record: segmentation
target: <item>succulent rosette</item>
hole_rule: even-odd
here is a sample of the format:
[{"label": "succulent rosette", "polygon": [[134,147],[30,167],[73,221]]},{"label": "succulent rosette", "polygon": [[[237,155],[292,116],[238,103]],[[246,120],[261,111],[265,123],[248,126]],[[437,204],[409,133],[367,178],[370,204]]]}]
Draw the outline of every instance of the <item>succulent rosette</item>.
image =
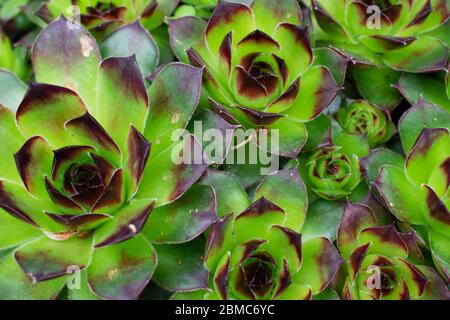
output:
[{"label": "succulent rosette", "polygon": [[309,191],[314,193],[321,198],[329,200],[338,200],[351,195],[353,192],[363,180],[363,173],[361,164],[357,155],[340,146],[331,145],[318,148],[318,149],[312,152],[301,156],[299,169]]},{"label": "succulent rosette", "polygon": [[386,142],[395,134],[396,129],[386,112],[364,100],[358,100],[350,103],[346,106],[338,110],[337,117],[339,123],[345,132],[352,134],[363,135],[367,136],[368,143],[371,148]]},{"label": "succulent rosette", "polygon": [[230,193],[218,195],[218,212],[224,218],[213,226],[209,234],[206,249],[205,264],[210,273],[210,289],[176,294],[172,299],[263,300],[308,300],[325,290],[333,279],[342,263],[342,259],[331,241],[325,237],[316,237],[302,242],[300,232],[306,220],[307,200],[306,190],[295,166],[265,178],[257,188],[251,205],[247,195],[233,175],[229,173],[211,170],[204,177],[203,184],[213,186],[218,193],[225,188]]},{"label": "succulent rosette", "polygon": [[448,2],[444,0],[394,1],[368,1],[346,0],[331,1],[327,0],[310,0],[310,4],[319,44],[330,45],[351,57],[354,63],[352,73],[358,89],[364,98],[388,110],[392,110],[402,102],[401,95],[391,86],[397,83],[401,75],[398,71],[417,73],[426,73],[434,71],[441,71],[446,69],[449,49],[447,44],[437,34],[442,33],[447,35],[450,31],[448,22],[449,12]]},{"label": "succulent rosette", "polygon": [[[202,70],[178,62],[162,69],[147,92],[141,72],[134,57],[101,60],[96,42],[86,30],[62,18],[48,26],[39,36],[33,48],[33,65],[38,83],[31,84],[16,113],[2,106],[0,110],[1,161],[0,174],[0,297],[4,299],[52,299],[58,296],[73,272],[79,271],[79,288],[67,285],[70,299],[136,299],[150,280],[158,264],[157,248],[164,244],[186,243],[196,238],[218,219],[215,207],[215,196],[212,187],[194,185],[207,169],[199,142],[191,135],[180,141],[171,141],[171,130],[183,129],[194,112],[200,97]],[[177,164],[172,159],[172,154],[183,154],[192,148],[191,156],[201,160]],[[159,275],[153,280],[164,283],[164,276]],[[165,261],[171,257],[163,253]]]},{"label": "succulent rosette", "polygon": [[[251,6],[223,1],[219,3],[208,23],[197,17],[187,17],[171,20],[169,26],[173,51],[181,61],[189,61],[193,66],[205,67],[204,85],[210,97],[220,104],[244,126],[252,128],[278,129],[280,134],[280,154],[284,156],[295,157],[300,151],[306,140],[307,135],[304,123],[316,117],[330,104],[340,89],[336,81],[344,73],[347,62],[346,58],[331,49],[324,49],[316,54],[319,58],[315,59],[315,54],[311,46],[307,28],[302,26],[302,16],[298,2],[294,0],[280,1],[255,0]],[[332,65],[333,73],[324,65]]]},{"label": "succulent rosette", "polygon": [[449,300],[450,294],[444,282],[432,268],[423,264],[424,260],[413,233],[399,233],[392,224],[388,225],[381,225],[373,212],[368,206],[348,203],[344,212],[338,232],[338,247],[343,257],[346,261],[347,277],[342,293],[343,299],[350,300]]},{"label": "succulent rosette", "polygon": [[374,185],[387,207],[400,220],[410,224],[419,233],[430,248],[437,269],[448,282],[450,271],[450,259],[448,248],[450,244],[449,231],[449,209],[448,190],[449,186],[448,175],[450,156],[450,114],[441,108],[421,100],[403,115],[399,125],[399,131],[404,151],[407,156],[406,160],[401,156],[389,150],[381,149],[374,152],[364,161],[369,180],[372,180]]},{"label": "succulent rosette", "polygon": [[50,0],[43,4],[37,14],[46,22],[50,22],[62,15],[79,15],[80,22],[94,35],[98,38],[102,37],[123,24],[131,23],[139,19],[146,28],[150,30],[154,29],[162,25],[165,17],[170,16],[177,6],[180,0],[140,0],[136,1],[124,0],[93,0],[77,2],[76,5],[78,9],[74,11],[73,2],[69,0]]},{"label": "succulent rosette", "polygon": [[448,48],[443,42],[428,33],[440,27],[449,28],[445,23],[448,19],[449,13],[448,3],[444,0],[426,0],[410,1],[406,0],[394,1],[366,1],[344,0],[333,1],[323,0],[311,0],[311,6],[316,22],[320,28],[318,32],[320,38],[325,40],[359,60],[378,65],[383,65],[396,70],[411,72],[424,72],[445,70],[448,54]]}]

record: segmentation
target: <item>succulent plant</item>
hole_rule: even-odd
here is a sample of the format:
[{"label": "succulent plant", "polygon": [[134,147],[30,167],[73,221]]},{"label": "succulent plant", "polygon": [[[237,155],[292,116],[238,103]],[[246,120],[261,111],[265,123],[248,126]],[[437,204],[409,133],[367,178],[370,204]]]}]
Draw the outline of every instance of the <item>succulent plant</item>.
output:
[{"label": "succulent plant", "polygon": [[443,42],[428,35],[432,31],[442,26],[448,28],[445,24],[449,16],[448,2],[441,0],[430,1],[426,0],[412,1],[403,0],[397,1],[364,1],[342,0],[337,1],[319,0],[312,0],[311,5],[315,20],[320,27],[318,38],[323,39],[357,59],[377,65],[384,65],[396,70],[411,72],[419,72],[436,71],[445,69],[448,55],[448,48]]},{"label": "succulent plant", "polygon": [[450,272],[450,257],[446,248],[450,245],[449,230],[449,207],[447,194],[448,186],[448,173],[450,157],[450,114],[444,110],[422,100],[403,115],[399,125],[399,131],[404,151],[407,156],[406,161],[399,155],[392,157],[384,150],[373,153],[364,161],[366,169],[369,173],[375,187],[386,205],[397,218],[411,225],[419,232],[430,248],[436,267],[443,277],[448,281]]},{"label": "succulent plant", "polygon": [[[306,141],[306,131],[303,123],[315,118],[330,104],[340,89],[335,79],[345,73],[346,58],[329,48],[318,52],[320,59],[316,59],[310,43],[308,31],[302,24],[302,17],[298,2],[294,0],[279,1],[255,0],[250,7],[243,4],[223,1],[219,3],[208,23],[197,17],[187,17],[171,20],[169,26],[173,51],[181,61],[189,61],[193,66],[205,67],[204,85],[210,97],[222,105],[243,125],[250,128],[276,129],[280,131],[280,155],[292,157],[297,156]],[[320,64],[324,61],[333,66],[333,75],[328,67]]]},{"label": "succulent plant", "polygon": [[[100,59],[99,50],[95,41],[85,29],[62,18],[48,26],[39,36],[33,48],[33,65],[38,83],[31,84],[16,113],[5,107],[0,108],[1,161],[0,186],[0,298],[5,299],[49,299],[57,297],[74,271],[80,271],[79,288],[68,287],[70,299],[136,299],[147,284],[157,267],[157,245],[190,242],[218,220],[215,208],[215,195],[211,187],[193,186],[208,168],[205,161],[176,164],[172,159],[172,154],[184,153],[184,148],[194,148],[191,156],[204,157],[196,137],[188,136],[180,141],[172,141],[171,130],[183,129],[194,112],[200,97],[202,70],[178,63],[165,66],[154,80],[147,94],[141,72],[134,57]],[[155,281],[163,281],[164,277],[159,275]],[[164,254],[164,259],[170,259],[170,255]]]},{"label": "succulent plant", "polygon": [[353,134],[359,134],[366,135],[370,147],[372,148],[378,145],[386,142],[394,135],[396,130],[395,126],[384,111],[377,107],[363,100],[358,100],[350,103],[345,107],[339,109],[337,115],[338,120],[344,131]]},{"label": "succulent plant", "polygon": [[179,3],[179,0],[141,0],[137,1],[123,0],[98,0],[78,1],[76,5],[78,9],[74,10],[73,2],[69,0],[49,0],[43,4],[38,13],[38,14],[45,22],[50,22],[62,15],[70,16],[79,15],[80,23],[90,30],[97,38],[101,38],[111,31],[124,24],[133,22],[139,19],[144,26],[149,30],[154,29],[162,25],[165,17],[170,15]]},{"label": "succulent plant", "polygon": [[293,166],[267,178],[257,187],[254,197],[255,201],[240,213],[233,214],[249,203],[247,196],[234,177],[228,173],[210,170],[205,177],[204,184],[220,188],[226,185],[227,189],[233,191],[227,195],[218,196],[218,210],[223,219],[212,227],[208,238],[205,262],[207,268],[211,273],[209,289],[188,293],[178,293],[172,299],[191,299],[268,300],[278,299],[285,300],[299,300],[310,299],[327,288],[342,263],[342,259],[330,240],[325,237],[317,237],[302,242],[300,232],[306,218],[307,197],[304,186],[298,174],[297,167]]},{"label": "succulent plant", "polygon": [[423,265],[424,258],[421,253],[413,233],[399,233],[392,224],[388,225],[380,225],[373,212],[368,206],[348,203],[341,221],[338,233],[338,248],[346,261],[347,277],[342,294],[343,298],[349,300],[416,300],[420,299],[427,300],[450,300],[450,294],[444,282],[431,267]]}]

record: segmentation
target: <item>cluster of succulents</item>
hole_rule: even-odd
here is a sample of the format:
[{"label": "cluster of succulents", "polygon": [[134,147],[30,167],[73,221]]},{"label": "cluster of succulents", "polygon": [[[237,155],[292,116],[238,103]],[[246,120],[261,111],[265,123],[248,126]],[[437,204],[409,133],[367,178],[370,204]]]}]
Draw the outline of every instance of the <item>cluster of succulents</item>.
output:
[{"label": "cluster of succulents", "polygon": [[450,300],[450,8],[447,0],[394,1],[312,0],[86,0],[0,1],[0,299],[120,300],[125,299],[234,300]]}]

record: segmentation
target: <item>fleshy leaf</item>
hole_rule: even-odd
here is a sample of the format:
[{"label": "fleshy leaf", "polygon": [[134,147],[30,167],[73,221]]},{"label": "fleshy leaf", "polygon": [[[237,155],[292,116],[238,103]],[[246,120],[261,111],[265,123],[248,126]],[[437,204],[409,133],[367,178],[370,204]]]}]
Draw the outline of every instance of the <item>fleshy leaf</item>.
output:
[{"label": "fleshy leaf", "polygon": [[95,39],[82,27],[62,17],[60,19],[50,24],[41,33],[38,37],[34,45],[32,55],[34,69],[37,81],[70,88],[76,92],[81,96],[91,112],[96,108],[96,93],[94,89],[97,82],[98,67],[100,62],[100,54]]},{"label": "fleshy leaf", "polygon": [[30,137],[36,135],[42,135],[54,148],[60,148],[71,144],[72,139],[69,134],[65,131],[64,124],[68,121],[81,116],[87,112],[86,108],[83,102],[77,94],[69,89],[47,84],[32,84],[29,89],[16,114],[17,123],[24,134]]},{"label": "fleshy leaf", "polygon": [[330,71],[339,87],[344,85],[345,78],[347,70],[348,63],[350,58],[349,58],[337,51],[331,48],[327,48],[316,48],[314,51],[314,65],[321,65],[327,67]]},{"label": "fleshy leaf", "polygon": [[371,209],[366,206],[357,204],[347,203],[339,228],[337,238],[338,246],[344,258],[348,258],[352,254],[353,250],[357,248],[359,243],[358,240],[359,233],[364,229],[376,225],[376,219]]},{"label": "fleshy leaf", "polygon": [[424,200],[422,194],[419,189],[412,185],[405,175],[404,170],[400,168],[392,166],[385,166],[380,171],[377,178],[374,183],[385,204],[398,219],[414,224],[423,224],[424,222],[421,207]]},{"label": "fleshy leaf", "polygon": [[102,41],[100,48],[103,58],[118,57],[127,57],[135,55],[144,76],[150,76],[157,66],[159,61],[159,51],[157,45],[148,31],[142,27],[139,21],[126,25],[115,30]]},{"label": "fleshy leaf", "polygon": [[204,160],[205,156],[201,150],[201,146],[195,137],[191,136],[187,136],[180,142],[170,148],[159,154],[156,158],[151,160],[147,165],[138,191],[137,198],[152,198],[157,199],[157,207],[174,201],[181,197],[203,174],[208,167]]},{"label": "fleshy leaf", "polygon": [[257,28],[270,35],[274,32],[277,26],[281,22],[290,23],[296,25],[301,25],[301,11],[298,2],[294,0],[272,1],[274,0],[257,0],[253,2],[252,9],[254,13]]},{"label": "fleshy leaf", "polygon": [[308,70],[301,79],[301,83],[302,83],[299,94],[296,100],[289,110],[286,113],[296,119],[304,121],[312,120],[320,114],[332,101],[336,96],[339,90],[340,90],[328,69],[320,66],[315,66]]},{"label": "fleshy leaf", "polygon": [[257,188],[254,198],[259,199],[264,198],[283,209],[286,215],[287,219],[283,225],[298,232],[300,231],[305,221],[308,203],[306,190],[303,182],[295,165],[294,167],[281,171],[273,175],[267,176]]},{"label": "fleshy leaf", "polygon": [[144,230],[144,234],[152,243],[171,244],[176,244],[188,242],[202,234],[208,228],[214,223],[218,221],[218,217],[216,212],[215,195],[212,187],[202,186],[195,186],[174,203],[154,209]]},{"label": "fleshy leaf", "polygon": [[361,64],[353,67],[352,72],[355,79],[358,90],[364,98],[374,104],[379,106],[388,111],[395,109],[400,104],[402,100],[401,96],[397,90],[391,87],[400,80],[401,73],[387,68],[378,68]]},{"label": "fleshy leaf", "polygon": [[0,82],[2,85],[0,88],[0,104],[6,107],[15,112],[19,106],[22,100],[25,95],[27,88],[27,86],[12,73],[8,71],[4,70],[0,70]]},{"label": "fleshy leaf", "polygon": [[91,288],[97,295],[104,298],[114,300],[128,300],[137,299],[139,295],[151,279],[157,263],[157,259],[155,250],[149,242],[142,236],[137,237],[122,243],[102,248],[95,250],[93,256],[91,264],[88,270],[88,281]]},{"label": "fleshy leaf", "polygon": [[93,114],[106,131],[110,133],[114,141],[121,147],[126,143],[127,136],[131,124],[139,131],[143,133],[148,106],[148,99],[142,75],[136,60],[135,56],[126,58],[110,58],[103,61],[100,67],[97,91],[97,111]]},{"label": "fleshy leaf", "polygon": [[15,159],[12,155],[18,151],[22,147],[25,142],[25,139],[17,127],[15,122],[14,113],[10,110],[0,105],[0,139],[3,143],[0,143],[0,152],[3,156],[0,157],[0,177],[19,183],[22,181],[16,167]]},{"label": "fleshy leaf", "polygon": [[317,200],[310,205],[308,211],[308,216],[302,229],[301,228],[302,239],[305,241],[317,237],[326,237],[332,241],[336,240],[340,221],[344,213],[345,205],[337,202],[324,200]]},{"label": "fleshy leaf", "polygon": [[76,266],[80,269],[84,269],[88,266],[92,251],[92,238],[83,239],[79,239],[75,237],[65,241],[55,241],[44,236],[19,248],[14,254],[14,256],[21,269],[35,281],[39,282],[56,278],[66,275],[70,267]]},{"label": "fleshy leaf", "polygon": [[95,231],[95,247],[99,248],[123,242],[138,235],[142,231],[149,216],[154,207],[155,201],[153,200],[134,200],[115,214],[114,219],[106,223]]},{"label": "fleshy leaf", "polygon": [[444,162],[444,161],[450,154],[450,136],[449,129],[443,128],[435,128],[429,129],[427,128],[422,131],[406,161],[406,172],[409,179],[416,185],[420,185],[428,182],[429,179],[434,168]]},{"label": "fleshy leaf", "polygon": [[405,112],[400,121],[399,126],[399,131],[403,147],[406,154],[410,153],[413,147],[424,128],[444,128],[449,127],[450,121],[450,114],[444,110],[423,100],[421,100],[416,104]]},{"label": "fleshy leaf", "polygon": [[0,251],[11,248],[17,246],[34,239],[40,236],[41,232],[37,228],[17,219],[10,215],[6,212],[0,209]]},{"label": "fleshy leaf", "polygon": [[152,279],[166,290],[174,292],[184,292],[203,289],[208,289],[208,273],[205,268],[203,261],[205,242],[202,237],[185,244],[173,245],[157,245],[155,248],[157,252],[158,260],[158,266]]},{"label": "fleshy leaf", "polygon": [[233,174],[225,171],[219,171],[208,169],[203,178],[201,184],[213,187],[217,198],[217,211],[220,217],[222,218],[230,214],[238,215],[251,205],[247,194]]},{"label": "fleshy leaf", "polygon": [[60,278],[38,283],[33,283],[32,279],[26,274],[22,270],[14,259],[13,254],[8,254],[8,255],[0,259],[0,299],[5,300],[55,300],[66,284],[65,276]]},{"label": "fleshy leaf", "polygon": [[174,63],[167,66],[161,70],[152,84],[149,90],[149,100],[151,111],[147,120],[146,127],[144,135],[148,141],[152,143],[152,159],[166,149],[174,142],[172,133],[179,129],[185,129],[195,110],[199,101],[201,93],[202,75],[202,70],[197,68],[179,63]]},{"label": "fleshy leaf", "polygon": [[286,219],[286,215],[283,209],[263,198],[262,198],[253,204],[236,218],[234,232],[238,243],[244,242],[249,240],[264,239],[272,225],[283,225]]},{"label": "fleshy leaf", "polygon": [[173,51],[180,61],[187,63],[189,62],[186,52],[186,50],[195,47],[205,47],[206,45],[204,38],[205,31],[207,26],[206,22],[198,17],[191,16],[187,16],[177,19],[169,20],[169,27],[171,47]]},{"label": "fleshy leaf", "polygon": [[304,242],[302,246],[303,256],[303,261],[300,271],[292,277],[292,283],[298,285],[307,285],[311,287],[313,294],[321,293],[329,284],[334,278],[340,267],[344,262],[338,252],[329,239],[325,238],[316,238]]},{"label": "fleshy leaf", "polygon": [[418,74],[404,73],[403,75],[395,86],[405,98],[407,100],[412,104],[420,103],[421,98],[429,102],[437,105],[449,111],[450,111],[450,96],[445,95],[445,89],[443,81],[424,74]]},{"label": "fleshy leaf", "polygon": [[403,170],[405,160],[402,156],[395,152],[389,149],[382,148],[371,151],[370,155],[360,160],[364,169],[366,178],[369,183],[373,183],[377,177],[379,172],[382,167],[388,165],[397,167]]},{"label": "fleshy leaf", "polygon": [[394,256],[399,257],[406,258],[408,254],[408,250],[406,244],[403,240],[398,232],[393,225],[389,225],[385,226],[381,226],[365,228],[359,235],[358,238],[359,243],[371,243],[369,250],[369,254],[382,254],[388,256]]},{"label": "fleshy leaf", "polygon": [[51,176],[53,155],[50,147],[43,137],[35,136],[27,141],[25,144],[14,156],[17,165],[17,169],[19,172],[23,182],[28,191],[32,194],[39,197],[45,197],[47,192],[44,182],[44,176]]}]

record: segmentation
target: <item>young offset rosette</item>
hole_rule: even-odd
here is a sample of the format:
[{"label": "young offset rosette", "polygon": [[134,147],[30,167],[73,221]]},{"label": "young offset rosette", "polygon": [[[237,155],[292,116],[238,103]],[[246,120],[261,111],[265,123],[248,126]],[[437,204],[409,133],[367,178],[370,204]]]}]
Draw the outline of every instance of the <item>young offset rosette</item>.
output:
[{"label": "young offset rosette", "polygon": [[449,16],[448,2],[444,0],[419,0],[415,1],[403,0],[372,1],[340,0],[335,1],[323,0],[311,0],[311,7],[316,22],[319,27],[318,38],[326,41],[358,60],[377,65],[383,65],[396,70],[411,72],[424,72],[444,70],[446,66],[448,54],[448,48],[443,42],[433,36],[430,32],[442,27],[448,31],[449,25],[445,24]]},{"label": "young offset rosette", "polygon": [[337,200],[349,196],[362,181],[362,168],[358,156],[339,146],[326,146],[318,149],[310,154],[302,155],[300,162],[300,172],[307,186],[307,188],[323,199],[332,200]]},{"label": "young offset rosette", "polygon": [[268,177],[257,187],[253,204],[236,215],[231,210],[238,210],[249,203],[248,197],[230,173],[209,171],[204,180],[205,184],[214,186],[217,192],[226,184],[229,195],[218,196],[219,214],[228,213],[222,220],[213,226],[209,234],[206,250],[205,264],[210,273],[210,289],[186,293],[177,293],[172,299],[212,299],[235,300],[302,300],[309,299],[325,290],[333,279],[343,261],[330,240],[325,237],[316,237],[302,242],[300,231],[305,221],[307,204],[306,191],[295,166]]},{"label": "young offset rosette", "polygon": [[343,130],[351,134],[364,135],[367,137],[368,143],[371,148],[386,142],[393,136],[396,130],[395,126],[390,120],[388,115],[381,109],[363,100],[350,102],[347,106],[340,108],[337,114],[337,119]]},{"label": "young offset rosette", "polygon": [[[6,299],[55,299],[65,286],[69,275],[75,277],[68,287],[70,299],[135,299],[147,285],[157,266],[157,251],[152,244],[183,243],[194,239],[217,220],[214,191],[209,187],[192,187],[207,169],[204,161],[188,162],[176,165],[171,156],[191,149],[191,155],[203,160],[203,153],[197,140],[192,135],[174,143],[170,137],[172,130],[184,128],[196,108],[200,95],[202,70],[187,65],[172,64],[161,70],[147,93],[141,73],[135,58],[111,58],[101,61],[95,40],[81,27],[62,18],[48,26],[39,36],[33,48],[33,65],[38,83],[32,83],[16,113],[2,106],[0,110],[1,161],[0,174],[0,297]],[[171,213],[170,221],[165,219],[168,209]]]},{"label": "young offset rosette", "polygon": [[374,180],[374,185],[387,206],[398,219],[410,224],[419,231],[429,246],[436,266],[446,280],[450,280],[450,257],[448,249],[450,244],[450,220],[448,190],[449,186],[450,150],[450,114],[446,111],[422,100],[405,113],[400,121],[399,130],[404,150],[407,156],[406,160],[390,151],[382,149],[372,153],[368,158],[364,160],[366,169]]},{"label": "young offset rosette", "polygon": [[343,299],[352,300],[434,300],[450,300],[450,294],[444,282],[432,268],[424,265],[424,260],[416,241],[416,236],[412,233],[399,233],[393,225],[380,225],[372,210],[364,205],[348,203],[341,221],[338,233],[338,247],[346,262],[347,276],[342,294]]},{"label": "young offset rosette", "polygon": [[254,0],[251,6],[223,1],[219,3],[208,23],[196,17],[185,17],[170,21],[171,44],[174,52],[181,61],[189,61],[193,66],[205,67],[204,85],[210,96],[216,101],[225,106],[226,110],[248,128],[280,129],[280,154],[292,157],[297,156],[306,140],[306,133],[303,123],[315,118],[329,105],[340,89],[330,69],[319,63],[325,61],[336,67],[336,78],[345,72],[346,58],[331,49],[324,49],[324,58],[315,60],[307,29],[302,26],[302,15],[297,1],[293,0],[280,1],[264,0]]}]

